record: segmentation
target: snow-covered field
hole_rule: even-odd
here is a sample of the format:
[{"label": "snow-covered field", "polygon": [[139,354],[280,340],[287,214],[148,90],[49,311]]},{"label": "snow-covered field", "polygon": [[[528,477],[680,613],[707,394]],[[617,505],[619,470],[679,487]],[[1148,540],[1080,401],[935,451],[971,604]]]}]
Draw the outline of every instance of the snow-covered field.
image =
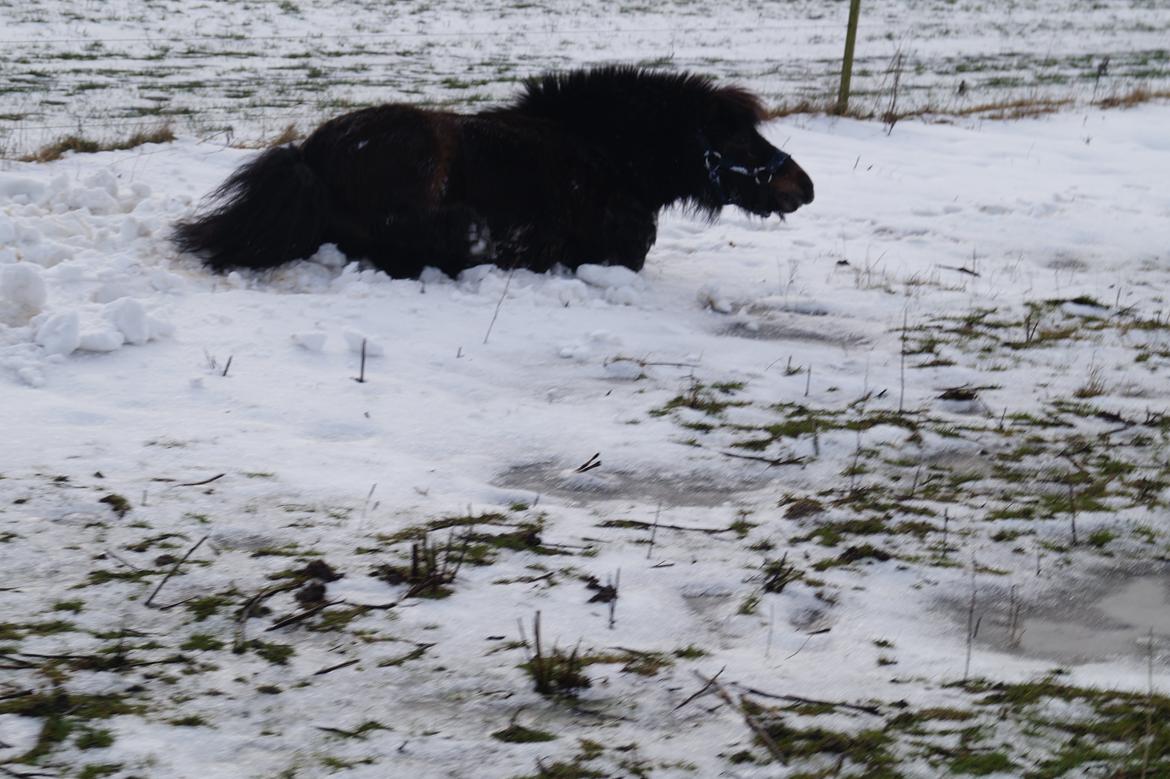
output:
[{"label": "snow-covered field", "polygon": [[[196,4],[183,0],[0,0],[0,156],[20,156],[68,132],[111,141],[167,123],[183,134],[249,140],[276,135],[292,122],[303,130],[349,107],[396,100],[467,106],[512,94],[516,81],[546,70],[616,62],[694,69],[735,79],[780,105],[835,97],[849,3],[818,0],[658,0],[653,3],[539,0],[432,0],[394,3],[381,0],[239,0]],[[1138,89],[1170,90],[1170,6],[1160,0],[1005,0],[866,0],[860,20],[853,81],[854,107],[865,112],[936,110],[953,112],[1012,101],[1071,100],[1081,104]]]},{"label": "snow-covered field", "polygon": [[[644,272],[586,266],[574,275],[471,269],[456,280],[392,281],[325,250],[269,276],[213,276],[166,244],[167,229],[251,153],[203,138],[0,169],[0,774],[67,777],[391,777],[1170,776],[1170,619],[1168,615],[1170,370],[1170,105],[1076,111],[1031,121],[896,125],[795,116],[765,129],[814,177],[818,200],[780,224],[727,212],[715,225],[668,213]],[[543,665],[570,665],[590,683],[557,696],[534,690],[537,612]],[[342,23],[304,5],[302,23],[273,17],[264,28],[299,35]],[[522,39],[493,53],[526,73]],[[51,19],[45,29],[91,35],[90,21]],[[749,25],[757,11],[730,4],[727,26]],[[30,12],[5,35],[35,36],[36,11]],[[104,4],[74,4],[96,18]]]}]

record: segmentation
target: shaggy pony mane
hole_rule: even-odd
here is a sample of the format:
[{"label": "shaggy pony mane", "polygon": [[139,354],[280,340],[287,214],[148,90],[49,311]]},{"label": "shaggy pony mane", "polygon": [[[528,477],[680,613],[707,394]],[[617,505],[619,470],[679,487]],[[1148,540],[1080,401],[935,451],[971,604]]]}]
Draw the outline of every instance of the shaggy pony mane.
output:
[{"label": "shaggy pony mane", "polygon": [[694,109],[710,105],[737,126],[755,126],[766,118],[766,110],[757,96],[737,86],[717,86],[709,77],[688,73],[670,73],[632,66],[608,66],[601,68],[548,74],[528,79],[524,84],[524,91],[508,110],[558,121],[572,121],[580,118],[584,110],[632,111],[634,116],[657,115],[666,120],[693,119]]}]

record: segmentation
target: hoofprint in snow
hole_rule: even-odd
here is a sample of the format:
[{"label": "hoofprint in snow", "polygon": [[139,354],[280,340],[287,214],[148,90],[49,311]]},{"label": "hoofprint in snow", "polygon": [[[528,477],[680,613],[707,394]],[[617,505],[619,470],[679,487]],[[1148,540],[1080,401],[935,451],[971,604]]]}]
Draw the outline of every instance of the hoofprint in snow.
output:
[{"label": "hoofprint in snow", "polygon": [[[781,225],[727,213],[714,225],[669,213],[644,273],[589,266],[570,276],[473,268],[459,277],[396,281],[349,264],[331,248],[270,275],[214,277],[167,246],[168,227],[251,153],[190,140],[39,165],[8,164],[0,174],[0,546],[5,564],[0,632],[0,760],[75,776],[703,776],[1023,774],[1166,771],[1167,649],[1165,602],[1169,326],[1170,202],[1165,183],[1170,107],[975,126],[878,125],[800,118],[768,126],[770,139],[799,155],[818,184],[818,202]],[[537,612],[542,655],[576,663],[589,685],[552,698],[534,691]]]}]

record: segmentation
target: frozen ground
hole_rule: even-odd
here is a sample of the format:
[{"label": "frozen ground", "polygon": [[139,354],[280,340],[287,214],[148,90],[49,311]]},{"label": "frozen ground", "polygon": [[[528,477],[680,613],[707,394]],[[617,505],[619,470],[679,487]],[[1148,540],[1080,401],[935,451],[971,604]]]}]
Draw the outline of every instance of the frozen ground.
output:
[{"label": "frozen ground", "polygon": [[[352,0],[328,3],[300,0],[193,3],[182,0],[112,0],[100,2],[0,0],[0,155],[19,156],[69,132],[105,142],[168,123],[184,134],[253,140],[274,135],[293,122],[303,130],[347,107],[402,99],[463,106],[512,94],[515,81],[549,69],[616,62],[685,68],[736,78],[777,105],[836,95],[849,3],[806,0],[764,3],[741,0],[663,0],[652,3],[557,2],[553,0],[438,0],[410,3]],[[860,20],[853,85],[855,106],[863,111],[965,110],[1012,101],[1072,100],[1081,104],[1138,89],[1170,90],[1170,5],[1152,0],[1046,0],[990,3],[967,0],[867,0]]]},{"label": "frozen ground", "polygon": [[[791,118],[766,128],[815,178],[818,200],[783,223],[727,215],[714,225],[669,213],[643,274],[600,268],[544,276],[476,268],[456,280],[397,281],[348,265],[331,250],[270,276],[213,277],[166,245],[167,227],[251,153],[205,139],[0,168],[0,736],[0,774],[67,777],[415,777],[1160,776],[1170,773],[1168,572],[1170,281],[1169,106],[1149,105],[1128,111],[1064,113],[1041,120],[934,126]],[[537,694],[529,672],[539,611],[542,655],[573,653],[590,685],[560,697]],[[449,582],[419,583],[410,555],[424,540]],[[44,20],[84,36],[87,22]],[[592,600],[616,583],[616,607]]]},{"label": "frozen ground", "polygon": [[[1166,372],[1170,356],[1166,106],[977,126],[881,125],[821,119],[784,120],[767,129],[817,180],[818,201],[783,224],[728,214],[713,226],[671,213],[643,274],[600,268],[547,276],[475,268],[456,280],[396,281],[347,265],[330,250],[269,277],[211,276],[165,244],[167,227],[250,152],[189,140],[38,165],[9,163],[0,175],[1,549],[4,555],[0,753],[12,775],[208,777],[345,776],[791,776],[1084,775],[1167,767],[1165,688],[1167,673]],[[540,611],[543,654],[576,648],[591,686],[562,701],[538,695],[522,665],[534,650],[532,618]],[[410,596],[410,550],[427,532],[453,581]],[[719,672],[724,693],[770,733],[789,764],[771,762],[741,713],[698,679]],[[589,581],[618,583],[614,624]],[[345,576],[293,599],[326,568]]]}]

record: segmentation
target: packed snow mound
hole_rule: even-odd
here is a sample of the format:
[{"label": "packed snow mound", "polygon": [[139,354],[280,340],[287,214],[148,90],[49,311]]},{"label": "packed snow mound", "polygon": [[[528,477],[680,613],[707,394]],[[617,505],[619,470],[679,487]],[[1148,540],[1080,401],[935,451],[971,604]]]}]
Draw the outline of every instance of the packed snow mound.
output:
[{"label": "packed snow mound", "polygon": [[[28,263],[15,263],[0,267],[0,323],[13,327],[25,325],[44,309],[47,299],[47,289],[39,267]],[[0,220],[0,233],[4,223]]]},{"label": "packed snow mound", "polygon": [[637,305],[642,299],[642,291],[645,287],[645,281],[635,272],[623,266],[607,266],[586,264],[577,268],[577,277],[589,285],[604,290],[605,299],[609,302],[624,305]]},{"label": "packed snow mound", "polygon": [[168,253],[163,247],[170,224],[186,201],[175,198],[154,196],[148,183],[133,181],[119,167],[86,167],[81,175],[56,174],[47,180],[0,173],[0,325],[8,327],[0,347],[0,362],[25,383],[39,386],[44,380],[44,361],[63,358],[78,352],[113,352],[125,345],[140,345],[174,334],[158,299],[161,295],[181,293],[187,282],[180,276],[164,267]]}]

